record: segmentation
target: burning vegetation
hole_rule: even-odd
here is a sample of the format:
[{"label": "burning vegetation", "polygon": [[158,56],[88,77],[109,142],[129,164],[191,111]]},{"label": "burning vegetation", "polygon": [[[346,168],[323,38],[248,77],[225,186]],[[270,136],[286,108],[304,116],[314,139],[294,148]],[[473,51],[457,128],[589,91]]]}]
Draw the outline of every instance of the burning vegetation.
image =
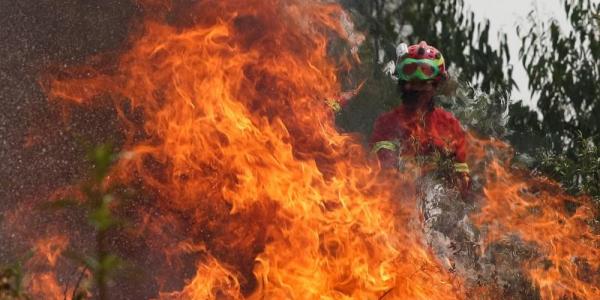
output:
[{"label": "burning vegetation", "polygon": [[[464,199],[436,175],[420,174],[418,164],[402,172],[381,169],[358,135],[341,133],[335,126],[335,115],[325,101],[344,94],[345,79],[358,62],[355,50],[362,40],[340,6],[329,1],[272,0],[204,1],[175,5],[166,0],[139,1],[146,14],[133,28],[126,47],[119,55],[94,55],[83,66],[51,69],[41,81],[52,104],[65,110],[65,125],[78,110],[109,109],[118,120],[114,134],[117,154],[100,147],[91,156],[94,167],[89,179],[23,200],[3,221],[2,230],[19,235],[23,246],[35,249],[31,258],[24,261],[26,293],[36,299],[79,299],[93,297],[108,299],[461,299],[594,299],[600,297],[600,236],[585,222],[594,217],[589,198],[568,196],[555,183],[512,166],[512,150],[506,143],[490,138],[468,134],[469,158],[474,183],[472,193]],[[13,273],[0,273],[0,296],[19,298]],[[50,207],[52,214],[34,208]]]}]

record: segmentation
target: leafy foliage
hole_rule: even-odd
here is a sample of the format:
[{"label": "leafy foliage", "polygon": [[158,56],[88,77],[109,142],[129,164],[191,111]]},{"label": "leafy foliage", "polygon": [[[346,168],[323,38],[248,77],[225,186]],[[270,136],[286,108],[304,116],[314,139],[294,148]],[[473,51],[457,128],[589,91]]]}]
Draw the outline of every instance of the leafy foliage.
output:
[{"label": "leafy foliage", "polygon": [[540,127],[551,142],[549,146],[556,152],[566,151],[574,158],[578,136],[590,137],[598,145],[600,141],[600,66],[600,25],[598,19],[600,11],[600,3],[593,4],[590,0],[580,0],[574,1],[564,0],[564,10],[572,28],[564,34],[557,21],[541,22],[535,19],[532,12],[530,16],[531,25],[528,31],[517,30],[523,42],[519,53],[529,78],[529,87],[534,95],[538,96],[538,107],[544,117]]},{"label": "leafy foliage", "polygon": [[459,119],[464,126],[482,135],[498,137],[503,137],[508,134],[507,128],[507,124],[509,117],[509,103],[508,96],[503,96],[498,93],[493,96],[465,83],[461,83],[454,81],[448,84],[456,86],[450,90],[445,92],[445,94],[438,96],[438,102],[445,108],[453,112],[455,116]]},{"label": "leafy foliage", "polygon": [[[70,258],[79,263],[83,268],[82,274],[91,272],[91,279],[97,290],[97,299],[108,299],[108,286],[112,275],[123,267],[123,261],[117,256],[111,253],[108,248],[108,242],[109,232],[123,223],[113,215],[112,210],[116,203],[116,186],[109,185],[106,181],[113,163],[119,157],[113,152],[111,144],[102,144],[91,148],[88,152],[88,159],[92,167],[89,175],[89,179],[81,185],[82,199],[63,199],[52,202],[49,208],[58,209],[81,209],[85,211],[90,225],[94,228],[96,237],[95,254],[89,255],[72,251],[65,254]],[[73,299],[87,299],[92,295],[90,282],[80,282],[75,288]]]},{"label": "leafy foliage", "polygon": [[600,147],[596,146],[591,138],[585,138],[580,134],[575,141],[574,151],[572,155],[567,155],[563,153],[558,154],[549,150],[542,152],[538,155],[539,165],[538,169],[542,172],[561,182],[568,192],[575,194],[584,194],[589,195],[593,198],[596,210],[596,217],[594,226],[600,233]]},{"label": "leafy foliage", "polygon": [[88,157],[93,167],[91,173],[90,180],[82,187],[85,197],[83,203],[87,206],[89,223],[95,228],[96,234],[96,252],[94,256],[81,256],[80,260],[86,268],[92,272],[99,299],[108,299],[108,283],[112,274],[121,267],[122,263],[121,259],[115,255],[110,253],[108,249],[108,231],[122,223],[111,214],[111,206],[113,206],[115,198],[110,186],[107,186],[106,179],[109,174],[110,167],[117,158],[110,144],[103,144],[93,148],[89,153]]},{"label": "leafy foliage", "polygon": [[[530,13],[530,28],[524,32],[518,30],[522,43],[520,51],[520,57],[529,77],[529,86],[533,96],[538,96],[538,107],[544,120],[539,121],[535,113],[518,104],[511,108],[511,119],[509,124],[515,131],[513,142],[520,150],[533,153],[537,160],[536,168],[562,183],[569,193],[592,195],[600,205],[600,194],[598,173],[600,169],[600,117],[600,27],[600,3],[583,0],[572,1],[563,0],[565,14],[570,23],[570,28],[564,33],[556,20],[541,22]],[[600,219],[600,208],[597,215]]]},{"label": "leafy foliage", "polygon": [[541,158],[540,170],[561,180],[569,192],[578,194],[582,193],[596,196],[596,200],[600,201],[600,147],[595,146],[590,137],[589,139],[579,135],[575,144],[574,159],[564,154],[559,154],[549,151],[541,153]]}]

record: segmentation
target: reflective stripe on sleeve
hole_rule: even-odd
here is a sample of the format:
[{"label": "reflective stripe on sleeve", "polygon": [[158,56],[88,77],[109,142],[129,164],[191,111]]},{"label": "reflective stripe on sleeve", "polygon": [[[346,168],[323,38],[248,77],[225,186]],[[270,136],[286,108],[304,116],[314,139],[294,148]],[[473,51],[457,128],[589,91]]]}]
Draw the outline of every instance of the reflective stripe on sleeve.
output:
[{"label": "reflective stripe on sleeve", "polygon": [[468,173],[470,172],[469,167],[467,163],[455,163],[454,166],[456,172],[461,173]]},{"label": "reflective stripe on sleeve", "polygon": [[371,153],[377,153],[379,150],[384,149],[388,150],[393,151],[397,150],[397,146],[394,142],[390,141],[380,141],[376,143],[375,143],[372,149]]}]

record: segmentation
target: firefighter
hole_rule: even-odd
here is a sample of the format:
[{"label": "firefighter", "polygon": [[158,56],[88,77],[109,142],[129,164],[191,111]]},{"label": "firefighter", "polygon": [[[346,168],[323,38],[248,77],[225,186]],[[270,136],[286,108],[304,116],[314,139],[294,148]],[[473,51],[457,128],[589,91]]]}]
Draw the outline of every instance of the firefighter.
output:
[{"label": "firefighter", "polygon": [[395,70],[399,83],[399,88],[402,94],[403,103],[391,111],[383,114],[376,119],[370,141],[373,152],[377,154],[382,166],[400,168],[405,158],[425,158],[425,161],[432,160],[450,162],[452,179],[464,196],[470,185],[469,169],[466,160],[466,135],[459,122],[451,113],[435,106],[434,98],[437,89],[448,77],[443,56],[440,51],[424,42],[408,47],[404,45],[399,46],[399,55]]}]

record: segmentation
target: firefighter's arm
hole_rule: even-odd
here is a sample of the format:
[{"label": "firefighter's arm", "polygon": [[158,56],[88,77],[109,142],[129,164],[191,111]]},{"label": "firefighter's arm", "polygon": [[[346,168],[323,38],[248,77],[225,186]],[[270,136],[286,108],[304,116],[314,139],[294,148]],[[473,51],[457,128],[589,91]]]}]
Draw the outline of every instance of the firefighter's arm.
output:
[{"label": "firefighter's arm", "polygon": [[396,167],[397,163],[398,155],[398,147],[396,143],[388,140],[380,141],[374,143],[371,148],[371,153],[377,156],[378,159],[383,167]]},{"label": "firefighter's arm", "polygon": [[458,173],[469,174],[470,172],[468,164],[465,162],[455,162],[454,165],[454,169],[456,173]]},{"label": "firefighter's arm", "polygon": [[454,169],[457,175],[459,182],[459,187],[463,195],[467,194],[470,189],[471,185],[470,168],[466,162],[467,150],[467,145],[466,134],[457,119],[453,118],[454,122],[453,126],[453,130],[455,134],[455,158]]},{"label": "firefighter's arm", "polygon": [[396,142],[392,140],[390,134],[391,130],[386,125],[387,123],[384,118],[378,118],[375,122],[369,145],[371,150],[371,153],[377,156],[382,166],[387,167],[395,167],[397,162],[398,156],[398,146]]},{"label": "firefighter's arm", "polygon": [[462,128],[458,120],[452,116],[451,118],[452,122],[452,128],[454,144],[454,154],[455,162],[454,166],[455,172],[463,174],[469,174],[470,170],[468,164],[466,163],[467,149],[466,133]]}]

